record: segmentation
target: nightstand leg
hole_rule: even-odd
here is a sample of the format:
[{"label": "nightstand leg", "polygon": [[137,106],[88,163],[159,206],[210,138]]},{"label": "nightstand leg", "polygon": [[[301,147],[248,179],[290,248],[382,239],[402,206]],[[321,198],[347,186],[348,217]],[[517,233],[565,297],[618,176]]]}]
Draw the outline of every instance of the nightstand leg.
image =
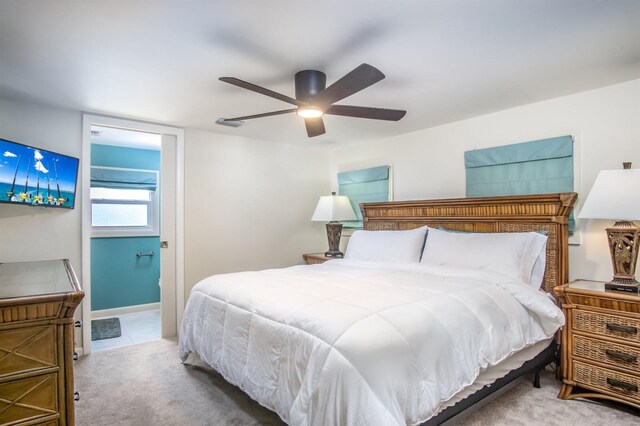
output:
[{"label": "nightstand leg", "polygon": [[573,388],[573,386],[569,385],[563,383],[559,392],[558,397],[560,399],[568,399],[572,392]]}]

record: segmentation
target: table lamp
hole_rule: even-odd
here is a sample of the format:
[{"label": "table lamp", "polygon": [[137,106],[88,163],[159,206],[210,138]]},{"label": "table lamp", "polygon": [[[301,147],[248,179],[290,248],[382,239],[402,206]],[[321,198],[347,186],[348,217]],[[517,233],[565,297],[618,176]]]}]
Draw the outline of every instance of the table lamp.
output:
[{"label": "table lamp", "polygon": [[605,285],[605,289],[638,293],[639,284],[635,277],[635,273],[640,235],[640,228],[631,221],[640,218],[640,169],[631,169],[631,163],[623,163],[623,170],[604,170],[600,171],[579,215],[580,218],[593,219],[607,219],[616,221],[612,228],[606,228],[613,269],[613,279]]},{"label": "table lamp", "polygon": [[343,254],[339,249],[339,245],[341,236],[342,226],[338,221],[351,220],[357,220],[356,216],[347,196],[336,196],[333,191],[331,196],[321,196],[319,200],[311,220],[327,222],[326,227],[329,247],[329,251],[325,252],[325,256],[330,257],[342,258]]}]

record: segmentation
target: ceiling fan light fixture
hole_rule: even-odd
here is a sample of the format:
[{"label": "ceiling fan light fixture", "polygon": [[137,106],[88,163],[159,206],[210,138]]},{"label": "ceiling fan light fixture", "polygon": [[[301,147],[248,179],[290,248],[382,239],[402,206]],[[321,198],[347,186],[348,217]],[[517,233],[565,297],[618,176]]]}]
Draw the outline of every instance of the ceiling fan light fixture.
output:
[{"label": "ceiling fan light fixture", "polygon": [[325,134],[325,126],[322,118],[325,114],[367,119],[391,121],[398,121],[404,117],[406,111],[400,110],[337,104],[336,103],[367,88],[385,78],[384,73],[367,63],[363,63],[327,87],[326,82],[326,76],[323,72],[315,70],[305,70],[295,73],[295,98],[291,97],[234,77],[219,77],[220,81],[288,103],[296,107],[284,110],[274,111],[226,119],[217,123],[224,125],[239,125],[246,120],[267,117],[295,112],[298,116],[303,118],[308,137],[316,137]]},{"label": "ceiling fan light fixture", "polygon": [[317,108],[313,107],[299,107],[296,112],[297,115],[303,118],[318,118],[323,116],[324,112],[321,110]]}]

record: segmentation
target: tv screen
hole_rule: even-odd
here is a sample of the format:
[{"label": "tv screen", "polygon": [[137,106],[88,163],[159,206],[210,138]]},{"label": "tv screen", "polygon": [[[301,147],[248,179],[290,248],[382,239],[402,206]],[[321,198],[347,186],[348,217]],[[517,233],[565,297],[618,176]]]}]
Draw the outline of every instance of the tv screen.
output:
[{"label": "tv screen", "polygon": [[76,158],[21,144],[0,138],[0,202],[23,205],[56,207],[73,209],[75,202],[76,185],[79,160]]}]

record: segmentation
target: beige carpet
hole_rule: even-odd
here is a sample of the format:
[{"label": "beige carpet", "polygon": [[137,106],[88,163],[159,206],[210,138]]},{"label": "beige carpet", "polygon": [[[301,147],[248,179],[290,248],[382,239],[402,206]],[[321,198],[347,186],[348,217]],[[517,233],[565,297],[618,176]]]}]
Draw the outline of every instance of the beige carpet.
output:
[{"label": "beige carpet", "polygon": [[[75,369],[76,388],[80,393],[80,401],[76,403],[76,425],[217,425],[221,426],[268,425],[283,425],[277,415],[262,407],[193,356],[189,360],[190,365],[182,365],[177,354],[176,340],[162,340],[94,353],[79,360]],[[496,425],[510,426],[525,425],[640,425],[640,411],[624,406],[609,406],[584,400],[561,401],[556,398],[560,386],[550,371],[542,375],[542,389],[535,389],[528,380],[520,383],[514,388],[464,419],[460,424],[477,426]]]}]

